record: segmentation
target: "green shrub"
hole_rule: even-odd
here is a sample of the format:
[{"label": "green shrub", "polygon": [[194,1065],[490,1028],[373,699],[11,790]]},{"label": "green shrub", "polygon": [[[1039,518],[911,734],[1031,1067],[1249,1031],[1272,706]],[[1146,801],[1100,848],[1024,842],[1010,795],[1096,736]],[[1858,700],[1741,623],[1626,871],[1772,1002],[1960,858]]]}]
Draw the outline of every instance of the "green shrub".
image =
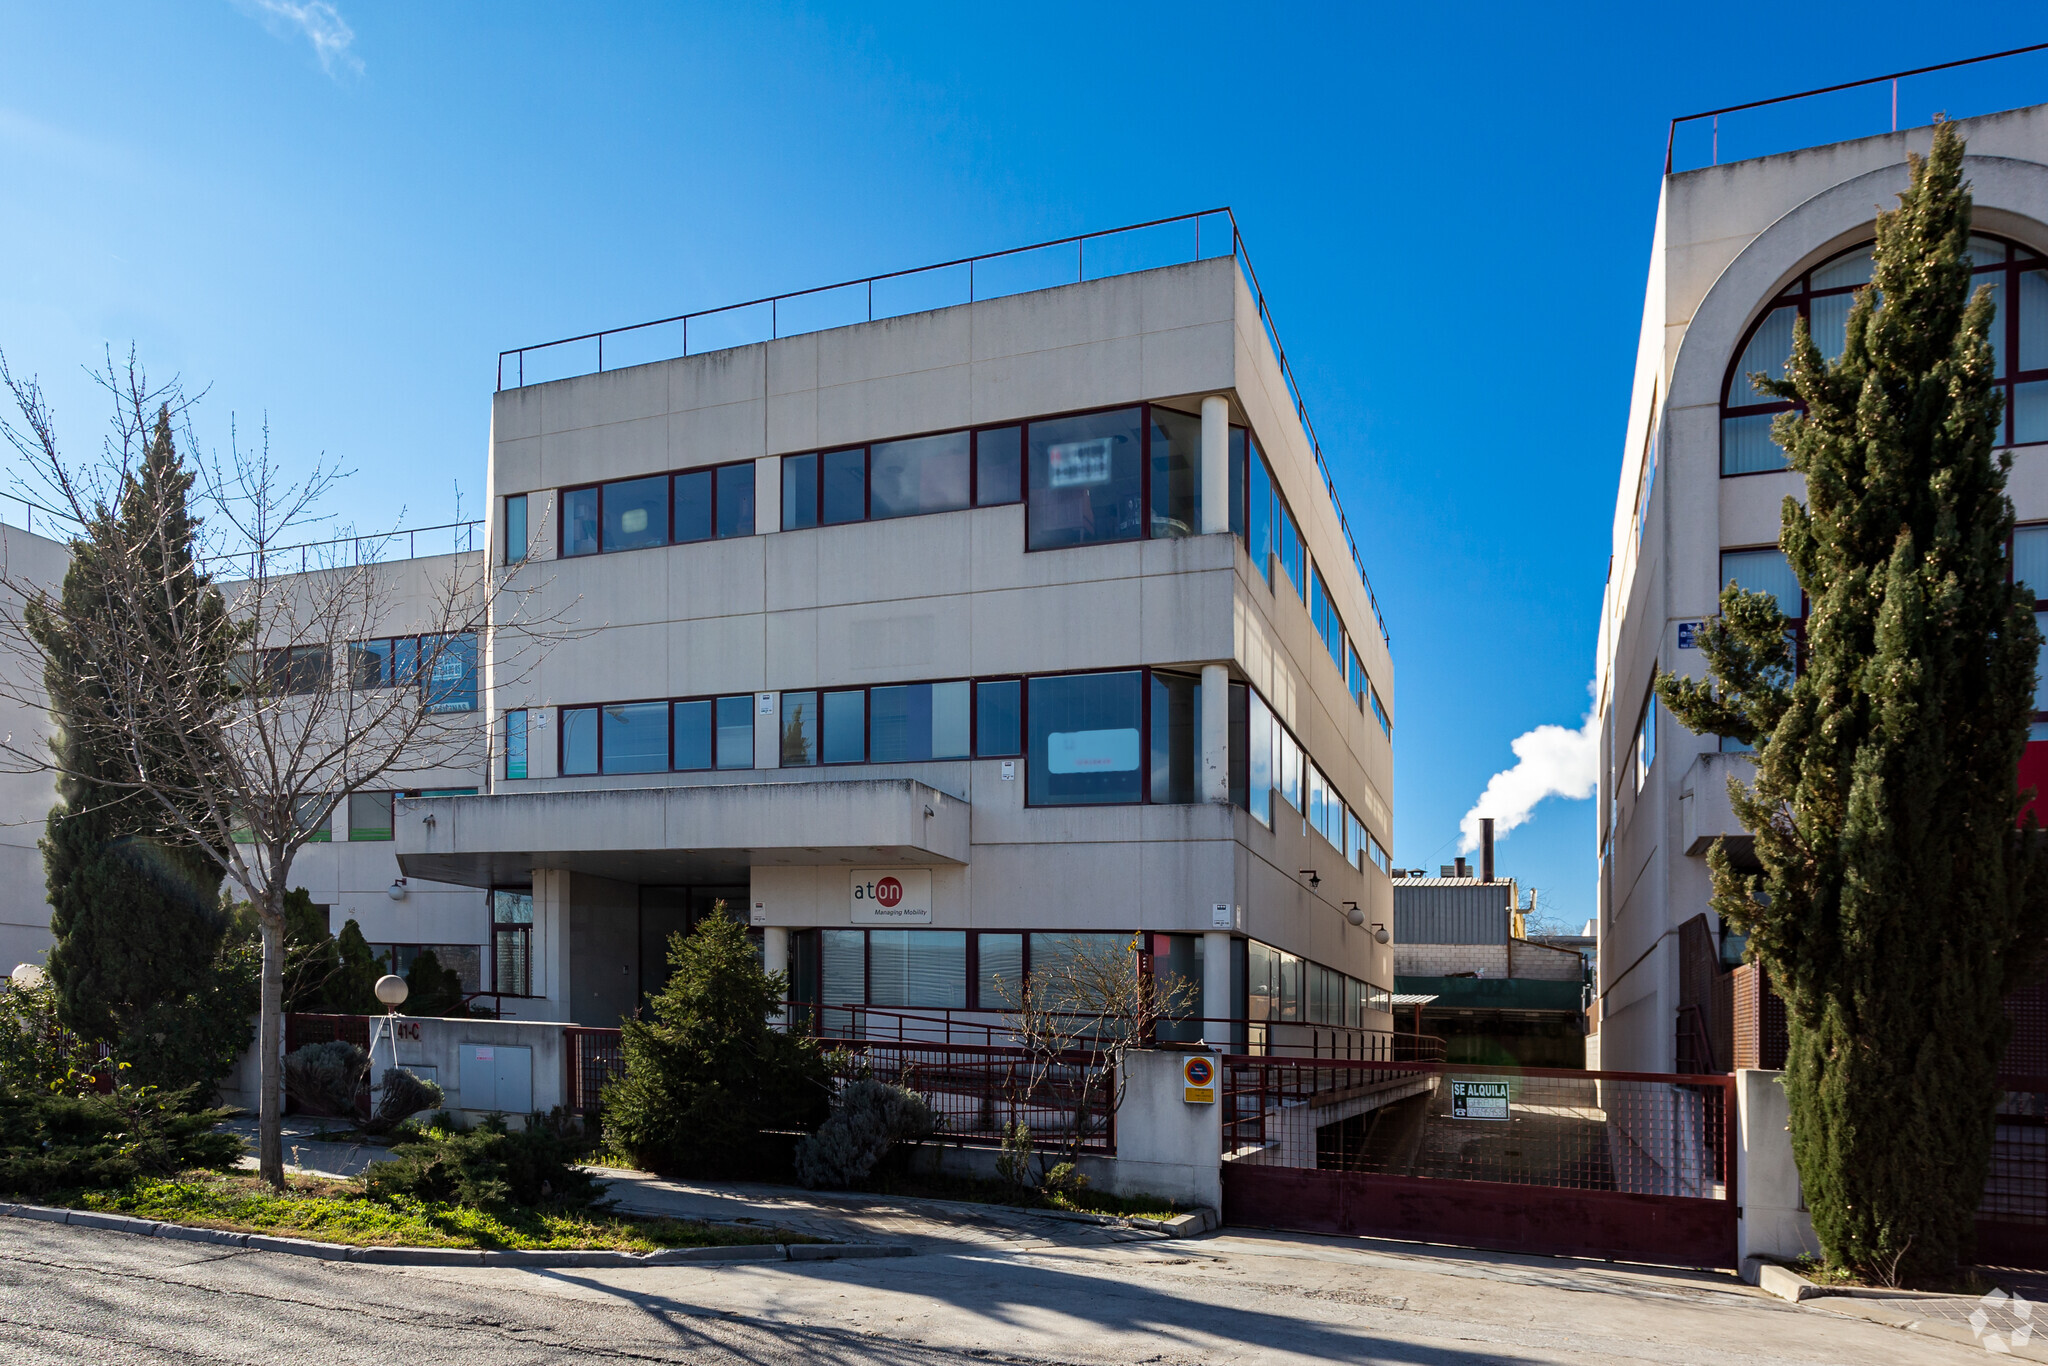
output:
[{"label": "green shrub", "polygon": [[845,1086],[829,1118],[797,1146],[795,1157],[798,1178],[807,1187],[845,1188],[867,1178],[897,1142],[927,1139],[937,1128],[933,1112],[923,1096],[904,1088],[863,1077]]},{"label": "green shrub", "polygon": [[383,1076],[375,1109],[370,1119],[363,1126],[364,1131],[374,1134],[389,1133],[408,1118],[423,1111],[437,1108],[443,1104],[444,1094],[436,1083],[423,1080],[409,1070],[388,1067]]},{"label": "green shrub", "polygon": [[814,1042],[768,1026],[788,991],[785,973],[764,973],[743,928],[724,914],[712,914],[688,938],[674,935],[669,944],[670,979],[650,1003],[651,1021],[623,1021],[624,1077],[603,1089],[606,1143],[652,1171],[693,1175],[767,1174],[775,1144],[764,1144],[763,1131],[812,1130],[829,1112],[827,1070]]},{"label": "green shrub", "polygon": [[284,1058],[284,1077],[287,1094],[305,1110],[321,1115],[354,1116],[359,1088],[370,1067],[370,1057],[363,1048],[341,1039],[302,1046]]},{"label": "green shrub", "polygon": [[432,1126],[392,1148],[390,1161],[373,1165],[363,1179],[366,1193],[382,1200],[400,1196],[497,1212],[516,1207],[585,1210],[603,1199],[603,1184],[574,1164],[583,1156],[584,1140],[560,1110],[549,1116],[533,1115],[524,1129],[511,1131],[501,1116],[490,1116],[476,1129],[460,1130],[442,1113]]},{"label": "green shrub", "polygon": [[140,1178],[169,1176],[194,1168],[229,1168],[244,1152],[241,1138],[215,1129],[228,1110],[188,1110],[193,1091],[163,1092],[149,1087],[119,1086],[109,1094],[95,1093],[85,1077],[75,1074],[67,1082],[37,1091],[0,1081],[0,1189],[32,1197],[73,1188],[120,1188]]}]

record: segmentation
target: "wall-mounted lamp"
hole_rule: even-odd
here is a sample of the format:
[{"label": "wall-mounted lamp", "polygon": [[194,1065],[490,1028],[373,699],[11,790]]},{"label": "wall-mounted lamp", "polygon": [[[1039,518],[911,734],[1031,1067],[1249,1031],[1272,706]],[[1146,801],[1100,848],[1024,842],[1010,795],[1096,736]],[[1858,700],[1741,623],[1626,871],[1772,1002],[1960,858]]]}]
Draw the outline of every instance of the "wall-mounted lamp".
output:
[{"label": "wall-mounted lamp", "polygon": [[1348,922],[1355,927],[1364,925],[1365,919],[1364,914],[1355,901],[1344,902],[1346,909],[1345,915]]},{"label": "wall-mounted lamp", "polygon": [[1387,944],[1391,937],[1386,925],[1376,922],[1373,928],[1375,941],[1383,945]]},{"label": "wall-mounted lamp", "polygon": [[1311,869],[1297,870],[1301,876],[1305,877],[1312,888],[1319,886],[1320,880],[1317,870]]},{"label": "wall-mounted lamp", "polygon": [[387,894],[392,900],[397,901],[405,899],[408,894],[406,879],[402,876],[395,879],[387,890]]},{"label": "wall-mounted lamp", "polygon": [[423,823],[430,829],[436,825],[436,814],[429,812],[423,816]]},{"label": "wall-mounted lamp", "polygon": [[933,808],[927,803],[923,808],[923,815],[927,818],[933,818],[935,815]]}]

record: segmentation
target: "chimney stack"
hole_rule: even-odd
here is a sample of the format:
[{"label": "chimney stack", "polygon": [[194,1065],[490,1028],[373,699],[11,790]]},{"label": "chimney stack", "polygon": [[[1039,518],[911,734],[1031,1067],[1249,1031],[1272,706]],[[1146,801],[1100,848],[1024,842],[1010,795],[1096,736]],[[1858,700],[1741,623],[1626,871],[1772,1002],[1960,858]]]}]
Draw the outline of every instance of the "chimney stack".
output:
[{"label": "chimney stack", "polygon": [[1482,818],[1480,822],[1481,826],[1481,880],[1488,883],[1494,881],[1495,872],[1494,861],[1494,818]]},{"label": "chimney stack", "polygon": [[1463,856],[1457,856],[1454,866],[1454,876],[1461,879],[1469,878],[1471,873],[1470,867]]}]

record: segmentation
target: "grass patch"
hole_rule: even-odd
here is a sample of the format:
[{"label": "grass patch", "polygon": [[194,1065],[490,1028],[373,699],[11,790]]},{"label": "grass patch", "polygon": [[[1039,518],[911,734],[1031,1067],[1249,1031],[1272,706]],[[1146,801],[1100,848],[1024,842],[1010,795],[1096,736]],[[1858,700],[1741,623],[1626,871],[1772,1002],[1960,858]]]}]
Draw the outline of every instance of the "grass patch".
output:
[{"label": "grass patch", "polygon": [[1803,1254],[1788,1264],[1796,1273],[1818,1286],[1834,1288],[1905,1289],[1978,1297],[1998,1287],[1977,1268],[1963,1267],[1947,1277],[1925,1278],[1890,1287],[1880,1280],[1865,1276],[1846,1266],[1831,1265],[1813,1254]]},{"label": "grass patch", "polygon": [[280,1194],[253,1176],[192,1173],[177,1180],[140,1181],[123,1190],[76,1192],[52,1203],[181,1224],[243,1232],[302,1237],[348,1245],[519,1250],[611,1249],[644,1253],[669,1248],[817,1242],[822,1240],[772,1227],[747,1228],[674,1219],[627,1217],[587,1211],[561,1212],[515,1207],[496,1212],[402,1197],[370,1199],[357,1182],[307,1177],[288,1178],[288,1192]]},{"label": "grass patch", "polygon": [[943,1199],[1030,1209],[1056,1209],[1071,1212],[1160,1220],[1171,1219],[1187,1212],[1169,1200],[1148,1196],[1120,1196],[1088,1188],[1077,1191],[1047,1193],[1000,1180],[938,1174],[878,1173],[856,1189],[875,1193],[910,1198]]}]

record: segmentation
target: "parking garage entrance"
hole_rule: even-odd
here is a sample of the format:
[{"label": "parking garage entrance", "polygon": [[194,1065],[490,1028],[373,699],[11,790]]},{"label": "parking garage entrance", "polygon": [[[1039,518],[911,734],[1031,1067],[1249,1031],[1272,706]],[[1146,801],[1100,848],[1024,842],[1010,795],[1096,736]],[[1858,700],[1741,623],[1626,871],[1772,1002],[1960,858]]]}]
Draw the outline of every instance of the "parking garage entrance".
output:
[{"label": "parking garage entrance", "polygon": [[1225,1222],[1300,1231],[1454,1244],[1500,1250],[1712,1267],[1736,1265],[1734,1078],[1494,1067],[1448,1063],[1388,1063],[1234,1056],[1224,1059],[1223,1184]]}]

